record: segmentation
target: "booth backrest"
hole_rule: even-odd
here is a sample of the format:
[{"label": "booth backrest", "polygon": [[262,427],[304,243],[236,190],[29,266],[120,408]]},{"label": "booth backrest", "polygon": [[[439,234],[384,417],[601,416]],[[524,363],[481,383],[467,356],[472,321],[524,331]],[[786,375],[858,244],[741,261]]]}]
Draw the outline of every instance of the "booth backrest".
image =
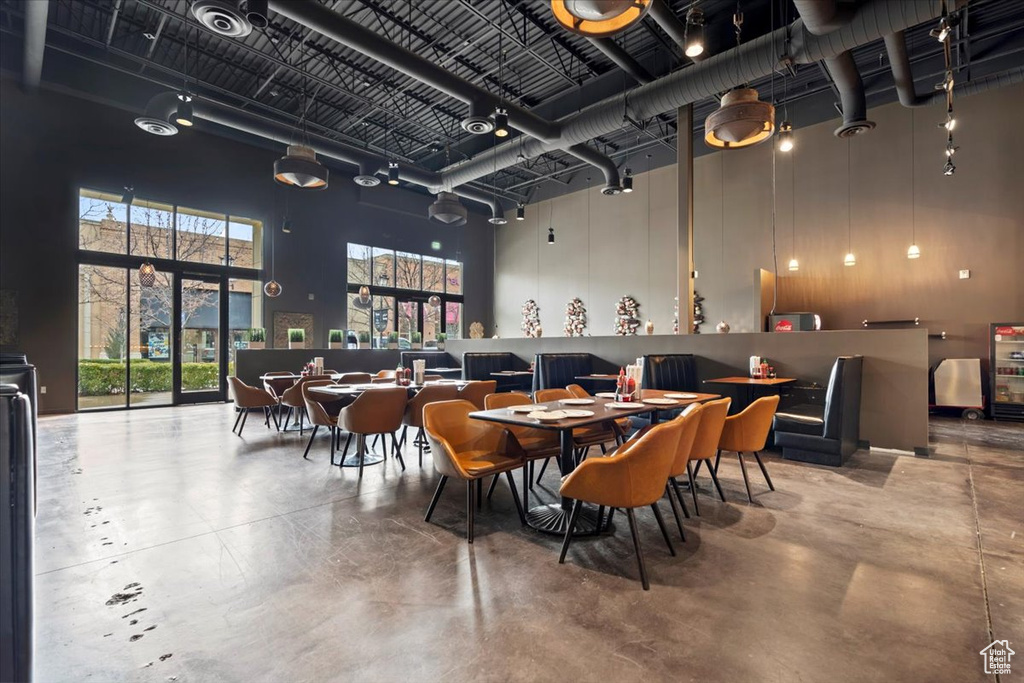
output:
[{"label": "booth backrest", "polygon": [[549,353],[536,355],[535,360],[533,390],[556,388],[564,388],[571,384],[578,383],[577,377],[592,374],[593,356],[589,353]]},{"label": "booth backrest", "polygon": [[400,353],[402,366],[411,368],[414,360],[424,360],[426,369],[435,368],[452,368],[452,358],[447,352],[441,351],[428,352],[411,351],[404,351]]},{"label": "booth backrest", "polygon": [[824,438],[837,439],[856,443],[859,439],[859,426],[863,356],[839,356],[833,366],[826,395]]},{"label": "booth backrest", "polygon": [[648,355],[644,356],[643,388],[649,389],[662,390],[695,392],[699,389],[696,371],[696,362],[693,354],[668,354],[666,355]]},{"label": "booth backrest", "polygon": [[484,381],[494,379],[492,373],[496,372],[514,370],[514,354],[507,352],[481,353],[477,352],[468,352],[463,354],[462,365],[462,379],[467,380],[480,380]]}]

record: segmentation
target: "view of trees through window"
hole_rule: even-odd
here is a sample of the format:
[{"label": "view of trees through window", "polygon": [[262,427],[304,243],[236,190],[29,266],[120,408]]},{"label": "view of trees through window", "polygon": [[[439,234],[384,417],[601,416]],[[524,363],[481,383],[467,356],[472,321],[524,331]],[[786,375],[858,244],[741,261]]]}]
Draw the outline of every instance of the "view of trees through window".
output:
[{"label": "view of trees through window", "polygon": [[[439,333],[445,333],[449,339],[461,339],[463,298],[462,280],[463,266],[461,262],[437,257],[350,243],[348,247],[348,328],[359,338],[368,339],[373,348],[386,347],[390,333],[397,332],[399,348],[407,349],[419,344],[424,348],[436,348]],[[365,302],[358,292],[362,286],[367,286],[372,294]]]},{"label": "view of trees through window", "polygon": [[262,264],[262,224],[258,221],[82,189],[80,193],[79,218],[79,244],[83,252],[79,269],[79,409],[171,403],[172,393],[172,355],[179,347],[173,343],[172,312],[177,304],[181,322],[182,392],[218,389],[224,369],[220,367],[220,306],[228,305],[229,366],[234,361],[234,349],[246,343],[250,328],[262,325],[261,282],[247,279],[228,279],[228,301],[222,303],[220,277],[179,277],[176,284],[181,296],[176,299],[174,274],[158,268],[152,285],[140,283],[138,268],[106,265],[105,253],[166,260],[258,269]]}]

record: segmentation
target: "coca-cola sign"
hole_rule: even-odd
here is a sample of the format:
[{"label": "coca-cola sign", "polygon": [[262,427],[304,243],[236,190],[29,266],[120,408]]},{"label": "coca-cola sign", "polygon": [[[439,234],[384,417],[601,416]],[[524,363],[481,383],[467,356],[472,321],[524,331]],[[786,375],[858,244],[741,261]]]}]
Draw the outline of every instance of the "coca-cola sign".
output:
[{"label": "coca-cola sign", "polygon": [[793,324],[789,319],[784,319],[777,322],[774,328],[774,332],[793,332]]},{"label": "coca-cola sign", "polygon": [[1011,326],[1000,326],[996,327],[995,334],[998,335],[1014,336],[1017,334],[1017,330]]}]

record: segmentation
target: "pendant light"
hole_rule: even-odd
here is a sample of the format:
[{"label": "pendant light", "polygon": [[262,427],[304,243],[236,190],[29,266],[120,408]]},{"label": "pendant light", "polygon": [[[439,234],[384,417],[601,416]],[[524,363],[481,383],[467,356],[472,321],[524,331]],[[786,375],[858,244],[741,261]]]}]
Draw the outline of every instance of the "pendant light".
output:
[{"label": "pendant light", "polygon": [[788,270],[792,272],[799,272],[799,263],[796,256],[795,239],[795,217],[796,213],[795,196],[795,155],[790,157],[791,179],[791,235],[792,257],[789,261],[788,266]]},{"label": "pendant light", "polygon": [[643,19],[654,0],[551,0],[551,10],[558,24],[568,31],[587,37],[601,37],[614,35],[628,29]]},{"label": "pendant light", "polygon": [[705,49],[704,42],[704,15],[702,10],[694,4],[687,12],[686,16],[685,43],[684,52],[687,57],[693,59],[702,55]]},{"label": "pendant light", "polygon": [[912,107],[911,112],[912,131],[911,134],[912,152],[910,157],[911,163],[912,190],[911,193],[912,223],[912,242],[907,251],[907,259],[919,259],[921,254],[920,250],[916,243],[916,160],[915,152],[916,146],[916,123],[914,110]]},{"label": "pendant light", "polygon": [[264,292],[267,297],[272,298],[278,297],[282,292],[282,286],[276,281],[275,277],[276,255],[274,234],[276,230],[271,230],[271,280],[264,285]]},{"label": "pendant light", "polygon": [[553,200],[551,200],[549,204],[549,225],[547,241],[548,245],[553,245],[555,243],[555,239],[554,230],[552,225],[553,219]]},{"label": "pendant light", "polygon": [[152,263],[146,261],[140,265],[138,272],[138,278],[139,282],[142,287],[151,287],[155,285],[156,279],[156,270]]},{"label": "pendant light", "polygon": [[510,135],[508,112],[503,105],[504,90],[503,73],[505,55],[503,47],[503,42],[504,34],[503,25],[504,11],[499,16],[499,56],[498,103],[493,113],[494,123],[494,135],[499,138],[504,138]]},{"label": "pendant light", "polygon": [[629,193],[633,192],[633,177],[631,168],[627,167],[625,170],[625,174],[622,180],[622,193]]},{"label": "pendant light", "polygon": [[848,252],[844,258],[844,266],[850,267],[856,265],[856,259],[852,249],[852,233],[851,210],[852,182],[851,167],[850,138],[847,138],[848,174],[848,200],[847,204],[848,222]]},{"label": "pendant light", "polygon": [[[274,162],[274,178],[279,184],[305,189],[317,190],[324,189],[328,186],[329,178],[329,170],[317,161],[314,149],[307,144],[289,144],[285,156]],[[307,102],[306,72],[304,66],[303,71],[302,94],[302,107],[299,124],[301,128],[302,138],[308,142],[308,136],[306,128]],[[303,45],[303,61],[305,57],[305,50]]]},{"label": "pendant light", "polygon": [[525,206],[522,202],[518,202],[516,210],[516,220],[521,221],[525,220]]},{"label": "pendant light", "polygon": [[[189,69],[188,54],[188,31],[189,27],[188,20],[188,13],[186,13],[185,22],[184,55],[184,75],[182,88],[177,95],[178,102],[174,120],[177,125],[188,127],[194,126],[194,110],[192,102],[193,97],[188,88],[188,73]],[[198,54],[198,47],[196,51]]]}]

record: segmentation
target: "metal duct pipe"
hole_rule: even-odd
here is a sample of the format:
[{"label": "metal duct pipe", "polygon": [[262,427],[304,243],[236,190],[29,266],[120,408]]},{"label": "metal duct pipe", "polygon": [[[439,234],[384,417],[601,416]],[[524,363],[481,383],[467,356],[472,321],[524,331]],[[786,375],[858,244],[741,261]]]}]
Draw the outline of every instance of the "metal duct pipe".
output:
[{"label": "metal duct pipe", "polygon": [[37,0],[24,3],[24,42],[22,87],[29,92],[33,92],[38,88],[41,78],[43,63],[48,16],[50,5],[49,0]]},{"label": "metal duct pipe", "polygon": [[830,58],[894,32],[937,18],[940,10],[938,4],[929,2],[906,2],[902,0],[866,0],[846,25],[826,36],[815,36],[805,29],[801,20],[724,52],[624,93],[607,98],[559,121],[562,131],[561,138],[555,143],[532,140],[502,144],[469,160],[450,165],[442,172],[445,182],[457,185],[462,184],[516,164],[520,153],[529,158],[569,145],[581,143],[621,128],[623,111],[638,119],[647,119],[770,75],[779,65],[779,53],[790,37],[791,59],[797,63],[808,64]]},{"label": "metal duct pipe", "polygon": [[[206,98],[198,98],[193,101],[195,118],[280,143],[286,146],[294,142],[294,130],[289,126],[269,120],[255,114],[230,107]],[[387,174],[388,161],[384,158],[361,149],[314,134],[306,134],[318,154],[356,166],[363,175]],[[147,104],[144,116],[139,120],[148,121],[163,121],[174,133],[178,129],[168,122],[177,110],[177,97],[175,92],[162,92],[152,97]],[[399,165],[399,178],[407,182],[423,186],[435,194],[444,183],[439,173],[433,172],[407,165]],[[485,205],[491,210],[491,217],[503,217],[503,207],[496,197],[483,191],[465,187],[457,187],[451,190],[460,196]]]},{"label": "metal duct pipe", "polygon": [[623,48],[611,38],[590,38],[589,41],[611,61],[640,84],[650,83],[655,78]]},{"label": "metal duct pipe", "polygon": [[798,14],[803,20],[806,29],[815,35],[824,35],[840,28],[849,22],[854,13],[854,5],[845,3],[841,4],[836,0],[792,0]]},{"label": "metal duct pipe", "polygon": [[676,44],[685,52],[686,42],[686,26],[663,0],[653,0],[649,9],[649,15]]},{"label": "metal duct pipe", "polygon": [[460,78],[448,69],[422,58],[413,52],[384,38],[313,0],[270,0],[269,6],[282,16],[331,38],[339,43],[360,51],[370,57],[427,84],[448,95],[475,107],[477,111],[488,113],[500,105],[508,111],[510,124],[530,135],[545,140],[556,140],[559,132],[556,125],[513,103],[502,100],[486,90]]},{"label": "metal duct pipe", "polygon": [[933,97],[917,95],[905,39],[904,31],[898,31],[884,37],[886,49],[900,103],[905,107],[916,107],[923,106],[933,101]]},{"label": "metal duct pipe", "polygon": [[615,164],[611,159],[585,144],[577,144],[564,150],[569,154],[600,169],[604,175],[606,184],[602,190],[602,194],[609,195],[616,195],[622,192],[618,170]]},{"label": "metal duct pipe", "polygon": [[823,60],[840,95],[843,118],[843,124],[833,132],[835,136],[842,138],[850,137],[867,132],[875,127],[875,123],[867,119],[866,96],[862,79],[852,55],[848,50],[836,56]]}]

